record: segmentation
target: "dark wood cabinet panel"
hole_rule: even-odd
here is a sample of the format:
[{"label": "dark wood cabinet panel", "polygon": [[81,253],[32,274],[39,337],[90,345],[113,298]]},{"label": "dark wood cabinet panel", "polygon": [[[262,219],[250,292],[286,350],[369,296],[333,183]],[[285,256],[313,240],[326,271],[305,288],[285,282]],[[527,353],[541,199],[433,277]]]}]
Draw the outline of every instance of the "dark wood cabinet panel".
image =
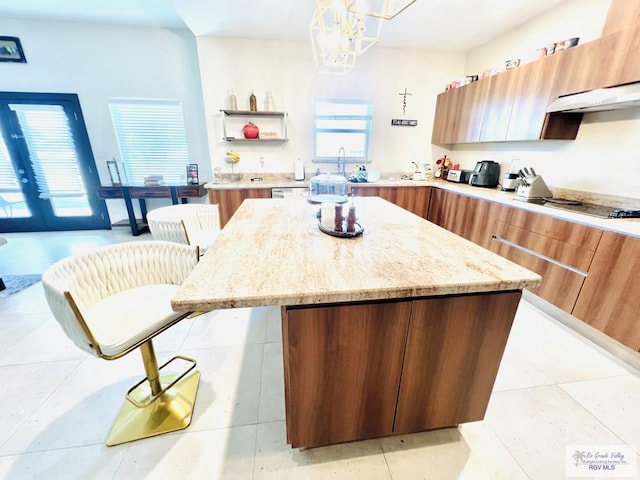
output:
[{"label": "dark wood cabinet panel", "polygon": [[640,239],[610,232],[604,232],[590,268],[588,275],[573,311],[573,315],[636,351],[640,350],[640,283],[637,278],[640,267]]},{"label": "dark wood cabinet panel", "polygon": [[463,88],[452,89],[438,95],[436,105],[432,134],[432,144],[453,144],[457,135],[459,116],[463,93]]},{"label": "dark wood cabinet panel", "polygon": [[509,224],[531,232],[535,232],[546,237],[576,246],[583,247],[587,250],[594,252],[598,245],[602,234],[602,230],[595,228],[570,222],[545,215],[539,214],[516,208],[514,208],[509,220]]},{"label": "dark wood cabinet panel", "polygon": [[486,142],[495,141],[505,141],[511,116],[511,112],[516,98],[520,73],[520,68],[515,68],[491,77],[491,82],[486,102],[486,104],[480,136],[480,141]]},{"label": "dark wood cabinet panel", "polygon": [[492,237],[496,230],[496,222],[508,220],[511,213],[509,207],[503,205],[433,188],[428,217],[428,220],[485,248],[489,248]]},{"label": "dark wood cabinet panel", "polygon": [[497,294],[417,300],[413,304],[398,402],[394,433],[400,434],[450,426],[483,419],[521,293],[517,291]]},{"label": "dark wood cabinet panel", "polygon": [[553,97],[582,92],[605,87],[616,85],[621,83],[622,70],[626,62],[638,54],[629,51],[635,33],[631,30],[624,30],[569,49],[556,54],[561,59],[553,91]]},{"label": "dark wood cabinet panel", "polygon": [[431,187],[417,186],[379,187],[370,187],[372,186],[363,187],[351,186],[351,192],[356,196],[378,196],[395,204],[423,218],[426,218],[430,199],[431,191]]},{"label": "dark wood cabinet panel", "polygon": [[603,29],[602,34],[604,36],[623,30],[627,28],[632,28],[640,24],[640,2],[627,0],[612,0]]},{"label": "dark wood cabinet panel", "polygon": [[529,290],[535,294],[569,313],[572,311],[585,278],[584,275],[554,263],[532,252],[528,252],[510,244],[504,243],[500,237],[496,237],[492,241],[490,249],[496,253],[514,262],[539,274],[543,279],[541,285]]},{"label": "dark wood cabinet panel", "polygon": [[472,83],[462,88],[462,97],[458,113],[459,117],[453,137],[453,143],[471,143],[480,141],[481,130],[485,113],[486,104],[491,82],[491,78],[487,78]]},{"label": "dark wood cabinet panel", "polygon": [[408,326],[411,312],[411,301],[390,303],[301,308],[289,307],[283,310],[283,338],[285,373],[286,412],[288,441],[294,448],[301,446],[310,447],[389,435],[393,433],[393,424]]},{"label": "dark wood cabinet panel", "polygon": [[220,215],[221,226],[224,227],[244,200],[248,198],[271,198],[271,188],[251,188],[249,189],[235,189],[221,190],[209,189],[208,198],[210,204],[218,204]]}]

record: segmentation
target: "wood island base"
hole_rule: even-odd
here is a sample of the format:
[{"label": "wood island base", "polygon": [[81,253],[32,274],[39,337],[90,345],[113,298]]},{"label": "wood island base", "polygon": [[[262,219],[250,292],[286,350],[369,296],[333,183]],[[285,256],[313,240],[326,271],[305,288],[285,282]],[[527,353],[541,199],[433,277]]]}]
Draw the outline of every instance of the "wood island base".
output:
[{"label": "wood island base", "polygon": [[400,299],[372,302],[292,306],[282,307],[285,395],[287,441],[293,447],[313,447],[455,426],[459,424],[483,419],[520,298],[521,290],[504,292]]}]

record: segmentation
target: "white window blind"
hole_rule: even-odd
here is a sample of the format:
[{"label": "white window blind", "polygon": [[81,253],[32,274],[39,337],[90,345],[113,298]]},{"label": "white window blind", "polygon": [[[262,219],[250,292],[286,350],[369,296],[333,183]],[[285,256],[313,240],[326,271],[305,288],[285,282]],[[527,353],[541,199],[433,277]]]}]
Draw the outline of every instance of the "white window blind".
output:
[{"label": "white window blind", "polygon": [[186,165],[190,164],[182,110],[180,102],[171,100],[112,100],[109,105],[121,156],[126,172],[127,179],[130,184],[144,184],[144,178],[148,176],[161,175],[166,183],[184,183],[186,178]]},{"label": "white window blind", "polygon": [[341,147],[345,149],[346,162],[358,163],[370,161],[370,147],[372,120],[372,105],[365,101],[350,99],[325,99],[317,102],[314,121],[314,138],[315,142],[314,161],[321,162],[335,162]]},{"label": "white window blind", "polygon": [[84,195],[85,188],[79,167],[74,140],[67,115],[61,105],[10,104],[9,108],[15,111],[29,152],[29,157],[36,180],[40,198],[49,198]]},{"label": "white window blind", "polygon": [[16,175],[13,168],[6,145],[1,134],[0,136],[0,190],[14,190],[19,191],[20,189],[17,183]]}]

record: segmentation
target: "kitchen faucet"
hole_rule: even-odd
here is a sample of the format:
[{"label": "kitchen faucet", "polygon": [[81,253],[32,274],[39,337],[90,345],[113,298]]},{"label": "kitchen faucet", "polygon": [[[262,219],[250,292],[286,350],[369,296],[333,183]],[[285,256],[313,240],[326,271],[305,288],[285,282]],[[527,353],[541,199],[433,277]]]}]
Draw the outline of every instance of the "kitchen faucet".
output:
[{"label": "kitchen faucet", "polygon": [[[345,173],[346,153],[344,147],[340,147],[338,155],[337,164],[337,173],[340,175],[344,175]],[[340,156],[342,153],[342,157]]]}]

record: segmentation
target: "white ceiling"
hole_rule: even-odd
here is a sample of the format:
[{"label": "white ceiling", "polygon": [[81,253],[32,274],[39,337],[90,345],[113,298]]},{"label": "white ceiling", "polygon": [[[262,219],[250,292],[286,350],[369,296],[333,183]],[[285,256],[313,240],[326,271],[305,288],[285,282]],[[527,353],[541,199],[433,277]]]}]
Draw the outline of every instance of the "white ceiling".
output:
[{"label": "white ceiling", "polygon": [[[315,4],[315,0],[0,0],[0,26],[2,17],[50,19],[178,28],[188,28],[196,35],[208,35],[308,41],[308,27]],[[413,47],[434,50],[466,52],[517,26],[565,1],[561,0],[419,0],[394,19],[384,23],[380,44],[389,47]],[[7,35],[12,32],[0,32]]]}]

